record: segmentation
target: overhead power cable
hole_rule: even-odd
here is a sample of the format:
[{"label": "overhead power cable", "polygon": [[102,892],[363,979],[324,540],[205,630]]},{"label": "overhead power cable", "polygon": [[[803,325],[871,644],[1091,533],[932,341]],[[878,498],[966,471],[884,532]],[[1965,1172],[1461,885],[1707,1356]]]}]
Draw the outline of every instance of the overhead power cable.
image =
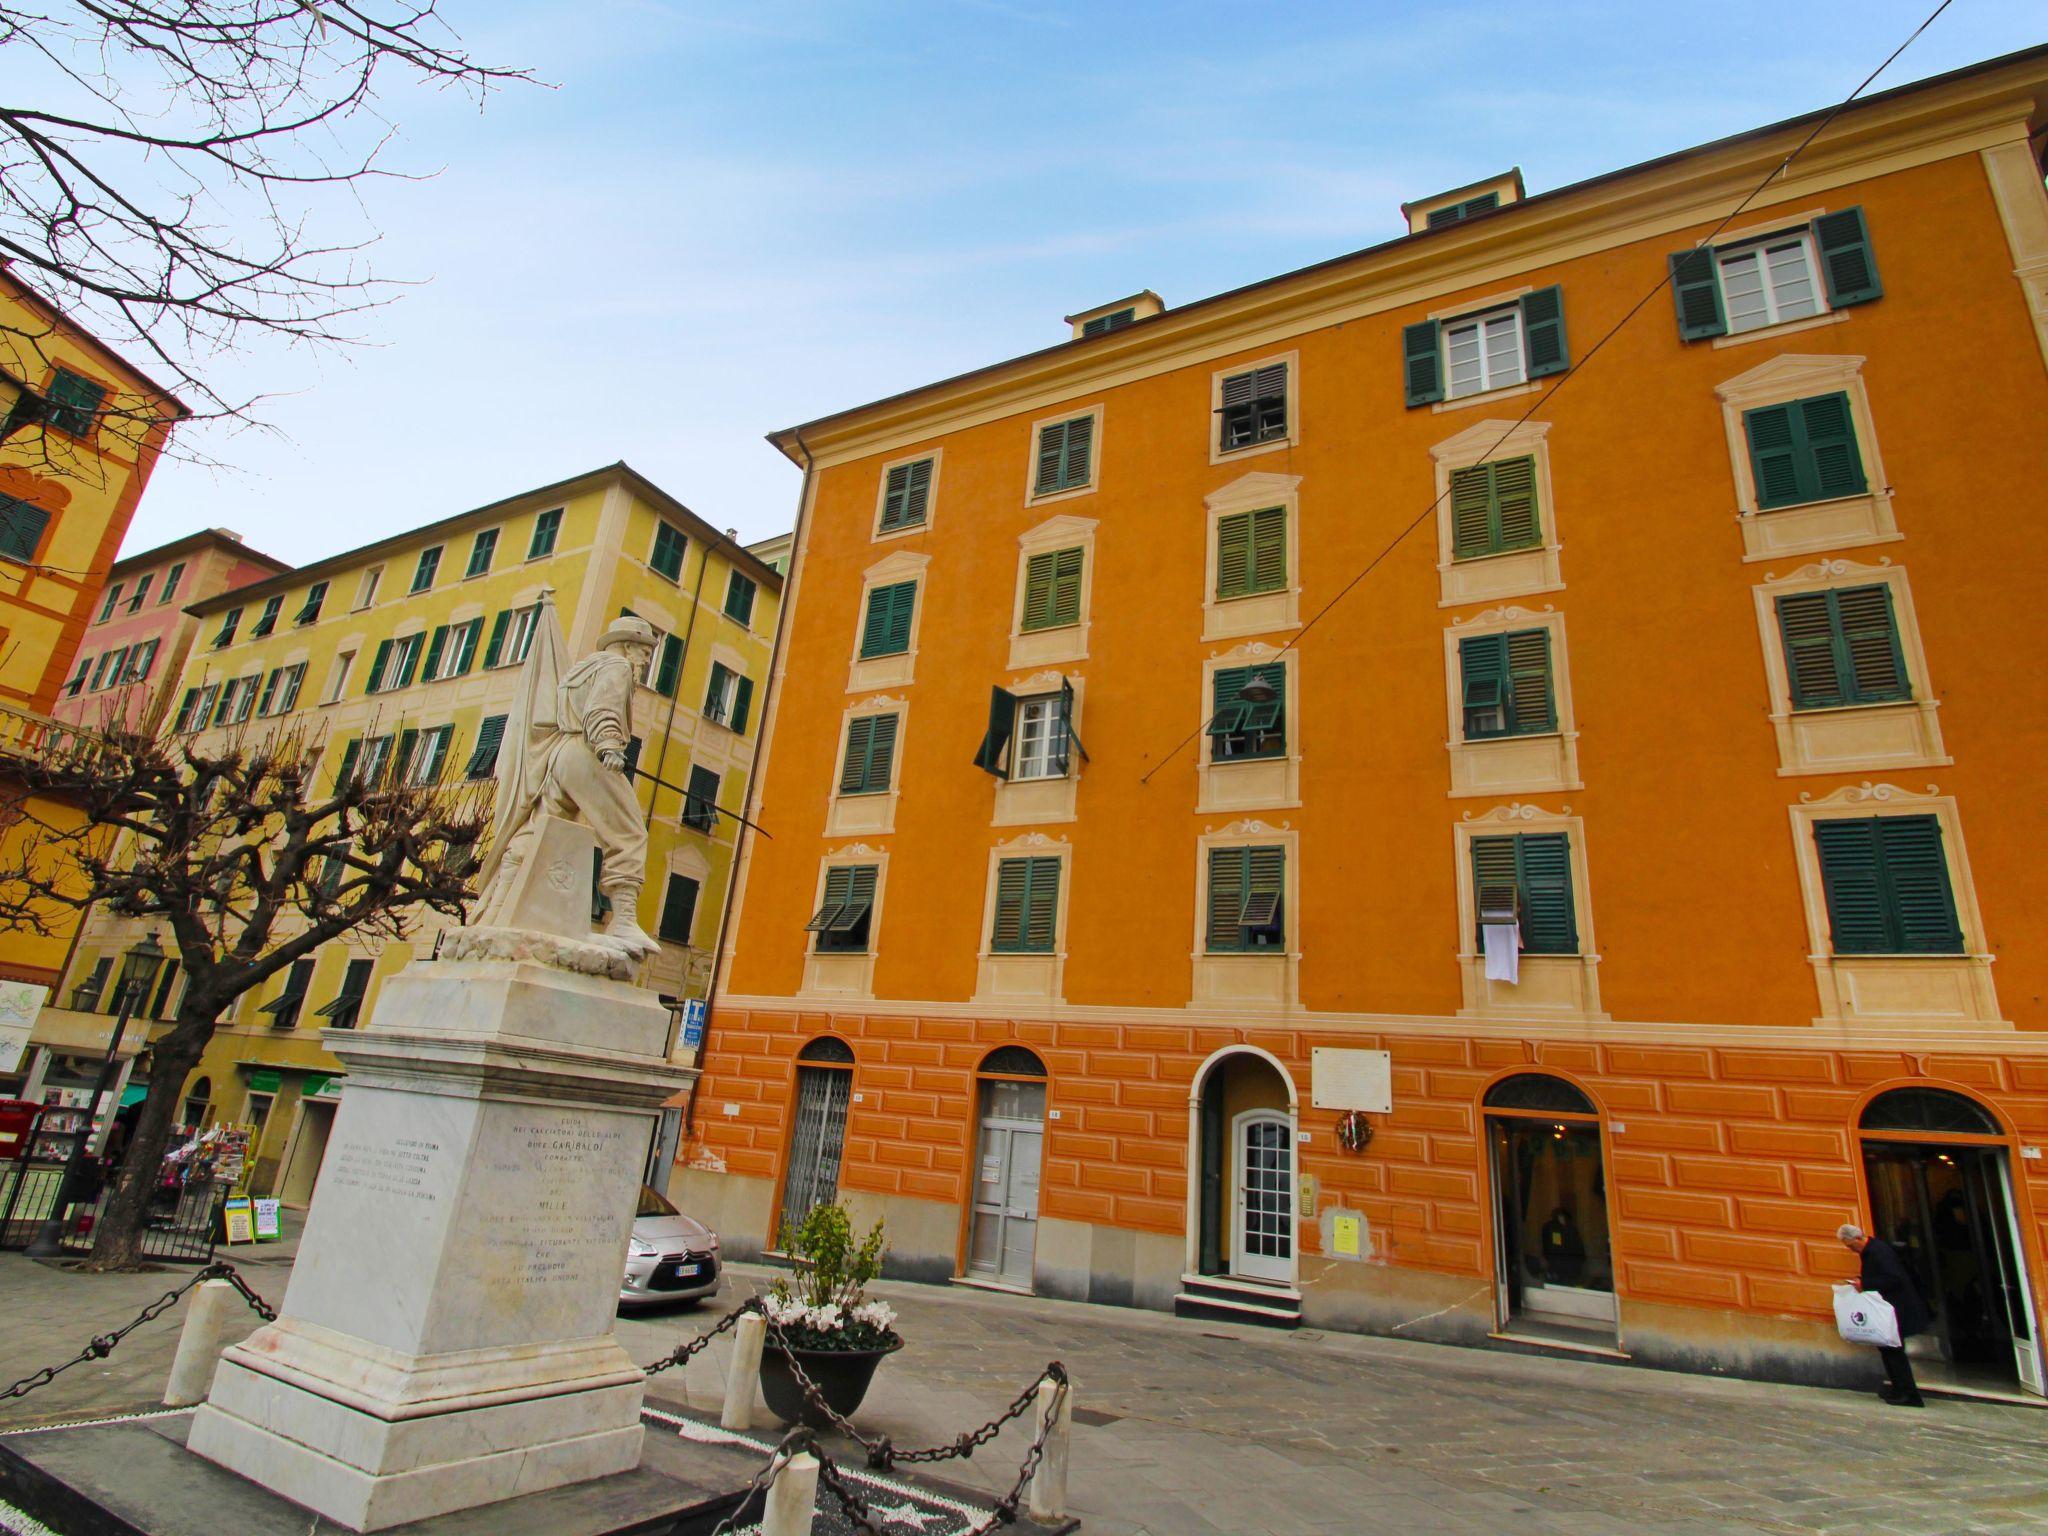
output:
[{"label": "overhead power cable", "polygon": [[[1903,41],[1845,97],[1826,112],[1798,144],[1707,233],[1694,243],[1693,250],[1707,247],[1807,150],[1844,110],[1851,106],[1955,1],[1942,0]],[[1486,464],[1515,431],[1551,402],[1636,315],[1672,282],[1672,272],[1668,262],[1663,275],[1576,361],[1570,364],[1547,391],[1538,395],[1473,464]],[[1272,665],[1293,648],[1416,530],[1434,517],[1449,491],[1440,492],[1299,628],[1267,662],[1253,665]],[[1203,721],[1138,780],[1143,785],[1202,734],[1209,722]]]}]

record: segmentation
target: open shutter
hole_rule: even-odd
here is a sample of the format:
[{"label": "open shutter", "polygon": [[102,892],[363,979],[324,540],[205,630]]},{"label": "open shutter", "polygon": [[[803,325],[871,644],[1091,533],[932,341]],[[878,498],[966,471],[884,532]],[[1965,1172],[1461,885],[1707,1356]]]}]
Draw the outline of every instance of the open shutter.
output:
[{"label": "open shutter", "polygon": [[1838,664],[1829,592],[1787,595],[1776,599],[1792,702],[1797,709],[1836,705],[1843,701],[1842,678]]},{"label": "open shutter", "polygon": [[266,716],[270,714],[283,669],[273,669],[266,678],[257,710],[258,716]]},{"label": "open shutter", "polygon": [[382,690],[384,676],[392,644],[391,640],[387,639],[379,642],[375,652],[372,666],[367,683],[366,692],[374,694]]},{"label": "open shutter", "polygon": [[1830,307],[1837,309],[1881,298],[1883,292],[1862,208],[1854,207],[1818,217],[1811,227],[1819,251]]},{"label": "open shutter", "polygon": [[414,729],[407,729],[400,732],[396,746],[395,759],[391,766],[390,781],[395,784],[410,781],[412,777],[413,757],[419,745],[419,732]]},{"label": "open shutter", "polygon": [[404,643],[400,648],[401,657],[398,670],[398,675],[392,686],[402,688],[410,685],[413,681],[421,650],[418,636],[413,636],[408,643]]},{"label": "open shutter", "polygon": [[1239,920],[1243,910],[1249,861],[1248,850],[1238,847],[1212,848],[1209,853],[1209,878],[1206,923],[1206,949],[1212,952],[1237,952],[1243,948],[1243,934]]},{"label": "open shutter", "polygon": [[1260,846],[1246,850],[1245,896],[1239,920],[1243,929],[1273,929],[1281,926],[1284,889],[1285,851],[1280,846]]},{"label": "open shutter", "polygon": [[[1515,836],[1475,837],[1471,843],[1471,854],[1475,905],[1480,911],[1495,907],[1502,891],[1513,891],[1519,908],[1520,880]],[[1483,937],[1475,923],[1473,946],[1475,952],[1483,947]]]},{"label": "open shutter", "polygon": [[1403,344],[1405,402],[1410,407],[1440,401],[1443,397],[1443,387],[1439,323],[1434,319],[1403,327]]},{"label": "open shutter", "polygon": [[1896,949],[1903,953],[1962,953],[1964,945],[1943,849],[1941,828],[1937,816],[1883,817],[1875,821],[1885,897],[1893,915]]},{"label": "open shutter", "polygon": [[336,775],[335,783],[336,789],[349,782],[359,755],[361,744],[361,738],[349,741],[344,749]]},{"label": "open shutter", "polygon": [[445,647],[448,633],[447,626],[437,626],[433,631],[428,642],[424,664],[424,678],[431,679],[436,676]]},{"label": "open shutter", "polygon": [[477,742],[467,769],[467,776],[472,779],[480,779],[489,775],[495,767],[503,736],[507,717],[502,714],[486,716],[480,724]]},{"label": "open shutter", "polygon": [[1541,543],[1542,537],[1536,490],[1535,459],[1529,455],[1492,464],[1492,514],[1496,531],[1496,548],[1506,551],[1530,547]]},{"label": "open shutter", "polygon": [[1909,697],[1910,690],[1888,585],[1878,585],[1840,590],[1834,593],[1842,644],[1855,698],[1861,702],[1876,702]]},{"label": "open shutter", "polygon": [[1727,329],[1715,255],[1710,247],[1700,247],[1672,254],[1669,259],[1672,289],[1681,339],[1688,341],[1722,336]]},{"label": "open shutter", "polygon": [[1568,371],[1570,363],[1562,300],[1561,286],[1553,285],[1527,294],[1520,301],[1526,342],[1527,376],[1532,379]]},{"label": "open shutter", "polygon": [[1071,679],[1062,678],[1059,696],[1058,731],[1056,767],[1059,775],[1063,776],[1069,771],[1072,752],[1078,752],[1084,761],[1089,760],[1085,747],[1078,736],[1074,721],[1076,698]]},{"label": "open shutter", "polygon": [[744,735],[749,721],[753,684],[750,677],[741,674],[737,680],[734,707],[729,727],[736,735]]},{"label": "open shutter", "polygon": [[1001,779],[1009,778],[1003,759],[1014,727],[1017,700],[1016,696],[998,687],[991,689],[989,717],[986,732],[974,759],[975,766]]},{"label": "open shutter", "polygon": [[1802,493],[1801,456],[1796,438],[1793,403],[1751,409],[1744,413],[1744,426],[1751,458],[1758,507],[1765,510],[1806,500]]},{"label": "open shutter", "polygon": [[1507,733],[1508,726],[1506,705],[1508,673],[1505,635],[1468,636],[1459,642],[1461,690],[1465,734],[1468,739],[1482,739]]},{"label": "open shutter", "polygon": [[1857,446],[1848,394],[1838,392],[1796,401],[1810,469],[1811,498],[1826,499],[1862,494],[1868,489]]},{"label": "open shutter", "polygon": [[894,717],[862,716],[849,722],[839,787],[841,793],[860,793],[868,788],[868,776],[874,729],[877,719]]},{"label": "open shutter", "polygon": [[1516,632],[1506,637],[1506,653],[1509,676],[1511,730],[1517,734],[1541,733],[1555,728],[1549,631],[1540,629]]},{"label": "open shutter", "polygon": [[1876,818],[1818,820],[1813,826],[1830,925],[1832,949],[1839,954],[1892,952],[1878,858],[1878,823]]},{"label": "open shutter", "polygon": [[1523,933],[1525,952],[1535,954],[1576,954],[1579,948],[1572,892],[1568,836],[1564,833],[1522,835],[1518,840],[1524,910]]},{"label": "open shutter", "polygon": [[1236,513],[1218,519],[1217,581],[1216,594],[1219,598],[1242,596],[1252,591],[1252,513]]},{"label": "open shutter", "polygon": [[1466,558],[1493,553],[1497,547],[1493,521],[1493,466],[1482,464],[1455,469],[1450,476],[1450,491],[1454,558]]},{"label": "open shutter", "polygon": [[499,663],[510,615],[509,611],[500,611],[495,617],[491,633],[486,650],[483,664],[486,669],[495,668]]}]

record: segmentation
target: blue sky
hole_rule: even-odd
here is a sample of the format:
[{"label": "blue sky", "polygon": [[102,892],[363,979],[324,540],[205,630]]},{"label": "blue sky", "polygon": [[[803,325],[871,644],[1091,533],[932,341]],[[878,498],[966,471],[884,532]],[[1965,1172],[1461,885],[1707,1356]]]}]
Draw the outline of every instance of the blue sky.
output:
[{"label": "blue sky", "polygon": [[[1062,314],[1151,286],[1173,305],[1397,235],[1400,202],[1520,164],[1534,192],[1830,103],[1851,89],[1932,7],[1933,0],[1726,0],[1707,10],[1642,3],[1074,4],[1059,0],[806,4],[444,0],[443,9],[483,59],[533,67],[553,88],[507,88],[480,113],[460,97],[398,89],[385,104],[404,130],[392,164],[440,175],[368,189],[379,275],[420,280],[361,325],[368,344],[340,356],[268,351],[223,361],[224,392],[269,390],[272,433],[209,431],[198,446],[231,472],[168,461],[158,472],[125,546],[133,552],[203,526],[231,526],[264,551],[301,562],[623,457],[719,526],[764,538],[792,521],[800,477],[762,438],[767,431],[1063,339]],[[2044,41],[2039,0],[1959,0],[1877,85],[1881,88]]]}]

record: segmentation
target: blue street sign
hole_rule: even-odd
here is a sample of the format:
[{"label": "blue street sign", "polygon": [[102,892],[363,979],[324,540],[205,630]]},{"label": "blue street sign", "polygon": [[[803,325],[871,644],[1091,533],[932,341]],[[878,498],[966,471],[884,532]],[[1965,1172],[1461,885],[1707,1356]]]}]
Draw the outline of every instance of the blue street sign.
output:
[{"label": "blue street sign", "polygon": [[688,999],[684,1004],[682,1042],[685,1046],[694,1047],[700,1045],[704,1034],[707,1006],[704,999]]}]

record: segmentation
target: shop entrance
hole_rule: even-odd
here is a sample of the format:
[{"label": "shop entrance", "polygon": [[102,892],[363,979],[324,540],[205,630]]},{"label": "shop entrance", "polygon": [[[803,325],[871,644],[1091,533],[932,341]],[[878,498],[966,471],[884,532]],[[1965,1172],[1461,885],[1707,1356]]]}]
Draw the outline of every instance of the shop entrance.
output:
[{"label": "shop entrance", "polygon": [[324,1158],[337,1110],[336,1104],[308,1097],[300,1100],[298,1120],[285,1155],[284,1169],[278,1188],[279,1197],[286,1205],[298,1208],[309,1207]]},{"label": "shop entrance", "polygon": [[1859,1122],[1873,1233],[1895,1247],[1935,1317],[1926,1333],[1907,1342],[1916,1373],[1926,1385],[2043,1393],[2039,1340],[2014,1197],[2008,1147],[1998,1122],[1981,1106],[1958,1093],[1918,1088],[1886,1092],[1867,1106]]},{"label": "shop entrance", "polygon": [[1602,1142],[1597,1108],[1584,1093],[1565,1080],[1541,1074],[1520,1074],[1492,1085],[1484,1100],[1494,1193],[1497,1318],[1503,1331],[1566,1342],[1613,1344],[1617,1325]]},{"label": "shop entrance", "polygon": [[1045,1070],[1039,1058],[1027,1049],[1011,1046],[994,1051],[982,1064],[979,1098],[978,1153],[966,1273],[971,1278],[1029,1290],[1034,1282],[1034,1264],[1046,1093]]},{"label": "shop entrance", "polygon": [[799,1052],[793,1122],[776,1242],[785,1242],[815,1206],[835,1202],[851,1089],[853,1052],[844,1042],[832,1037],[819,1037]]}]

